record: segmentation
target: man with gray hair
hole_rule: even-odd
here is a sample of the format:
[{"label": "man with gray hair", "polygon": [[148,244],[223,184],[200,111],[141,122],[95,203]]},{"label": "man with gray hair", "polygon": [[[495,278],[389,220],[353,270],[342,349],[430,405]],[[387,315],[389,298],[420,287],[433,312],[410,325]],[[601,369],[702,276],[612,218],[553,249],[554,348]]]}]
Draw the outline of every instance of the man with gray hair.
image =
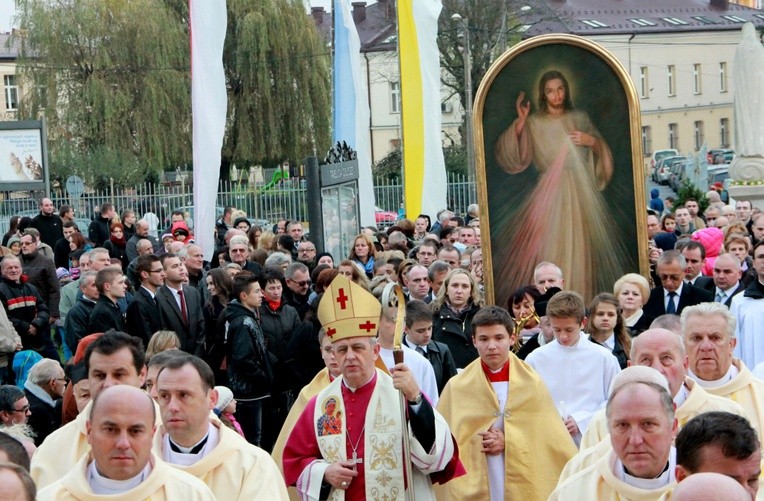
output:
[{"label": "man with gray hair", "polygon": [[300,320],[304,320],[311,307],[308,301],[311,293],[311,279],[308,266],[301,262],[293,262],[286,268],[285,275],[286,288],[282,294],[287,304],[295,308],[299,314]]},{"label": "man with gray hair", "polygon": [[197,290],[203,299],[207,297],[206,273],[203,252],[201,246],[194,244],[190,244],[182,247],[178,254],[185,266],[188,274],[189,285]]},{"label": "man with gray hair", "polygon": [[[232,262],[240,265],[242,269],[250,272],[256,275],[262,271],[260,265],[254,262],[249,260],[250,249],[249,248],[249,239],[244,235],[239,235],[237,234],[232,237],[229,242],[229,255]],[[229,230],[226,237],[233,232],[233,230]]]},{"label": "man with gray hair", "polygon": [[665,251],[660,257],[656,265],[656,273],[662,285],[652,289],[648,300],[643,309],[645,315],[654,318],[667,313],[672,314],[681,314],[684,308],[704,302],[714,301],[713,293],[684,282],[685,275],[684,271],[687,266],[685,257],[678,251]]},{"label": "man with gray hair", "polygon": [[565,282],[562,271],[556,264],[549,262],[542,262],[538,264],[534,270],[533,282],[539,291],[543,294],[549,289],[553,287],[564,289]]},{"label": "man with gray hair", "polygon": [[638,380],[625,383],[612,392],[606,405],[606,415],[612,450],[588,468],[560,483],[550,497],[550,501],[562,500],[571,501],[597,499],[657,499],[675,486],[676,452],[671,443],[678,427],[674,414],[674,404],[666,385]]},{"label": "man with gray hair", "polygon": [[136,228],[135,233],[126,243],[126,254],[129,261],[131,261],[139,255],[136,247],[138,242],[144,239],[150,241],[153,249],[157,249],[159,245],[155,237],[150,234],[149,230],[150,224],[146,219],[138,220],[135,225]]},{"label": "man with gray hair", "polygon": [[97,301],[99,297],[99,293],[95,283],[96,275],[96,271],[87,271],[82,274],[77,282],[81,295],[74,306],[69,312],[66,317],[64,328],[65,336],[64,340],[71,353],[75,353],[79,342],[83,338],[87,335],[88,324]]},{"label": "man with gray hair", "polygon": [[735,319],[731,312],[722,304],[711,302],[686,308],[682,314],[682,334],[689,361],[689,375],[693,379],[710,394],[728,398],[739,404],[744,410],[753,427],[760,433],[764,418],[764,382],[754,377],[743,361],[732,355],[737,342],[735,335]]},{"label": "man with gray hair", "polygon": [[36,446],[40,445],[48,435],[60,427],[61,423],[63,398],[67,383],[64,371],[59,362],[51,359],[42,359],[31,368],[24,386],[24,391],[28,400],[31,414],[26,423],[33,429],[36,434],[34,441]]}]

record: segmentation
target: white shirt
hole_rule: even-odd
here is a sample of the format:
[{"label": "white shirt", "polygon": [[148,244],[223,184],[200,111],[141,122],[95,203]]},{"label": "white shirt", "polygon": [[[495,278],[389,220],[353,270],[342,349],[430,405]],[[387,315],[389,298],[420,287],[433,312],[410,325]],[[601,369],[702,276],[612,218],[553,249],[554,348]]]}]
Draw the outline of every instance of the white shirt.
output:
[{"label": "white shirt", "polygon": [[606,348],[589,340],[587,334],[581,333],[579,341],[573,347],[561,346],[556,340],[533,351],[526,359],[526,363],[535,369],[548,388],[555,404],[560,406],[563,401],[566,412],[576,421],[581,434],[585,433],[594,412],[605,406],[613,378],[620,372],[620,366],[616,357]]},{"label": "white shirt", "polygon": [[[145,290],[150,296],[153,300],[154,299],[156,294],[144,286],[141,286],[141,289]],[[170,290],[174,290],[172,289],[170,288]]]},{"label": "white shirt", "polygon": [[167,287],[172,293],[176,301],[176,303],[181,312],[184,308],[181,305],[181,298],[179,293],[180,289],[175,289],[167,284]]},{"label": "white shirt", "polygon": [[[681,282],[679,286],[675,292],[676,296],[674,297],[674,301],[675,311],[678,312],[679,306],[679,299],[681,295],[683,285]],[[664,288],[663,290],[664,294],[664,306],[668,312],[668,302],[670,298],[669,294],[671,293]]]},{"label": "white shirt", "polygon": [[198,443],[188,448],[175,444],[182,452],[177,452],[173,451],[170,445],[170,436],[168,432],[163,436],[162,451],[163,460],[171,464],[175,464],[185,466],[189,466],[194,464],[210,453],[219,443],[219,429],[211,423],[208,424],[208,434],[202,440],[206,438],[206,442],[202,450],[195,454],[189,453]]},{"label": "white shirt", "polygon": [[699,384],[702,388],[716,388],[722,386],[736,377],[739,373],[739,371],[735,365],[731,363],[730,367],[723,377],[717,380],[709,381],[703,380],[693,373],[692,370],[688,370],[688,375]]},{"label": "white shirt", "polygon": [[97,468],[95,460],[90,462],[87,469],[87,477],[89,486],[95,495],[111,495],[120,494],[130,490],[138,486],[147,478],[151,471],[151,464],[149,461],[145,468],[136,476],[122,481],[110,479],[101,475]]},{"label": "white shirt", "polygon": [[[506,450],[497,455],[488,455],[486,456],[489,479],[489,485],[491,497],[491,501],[504,501],[505,454]],[[509,382],[491,382],[492,387],[497,397],[501,414],[497,416],[492,428],[504,430],[504,416],[509,388]]]},{"label": "white shirt", "polygon": [[[419,387],[423,394],[426,396],[434,408],[437,404],[439,396],[433,368],[429,361],[419,353],[404,344],[402,347],[404,354],[404,363],[410,368]],[[392,349],[380,348],[380,356],[390,372],[395,364]]]}]

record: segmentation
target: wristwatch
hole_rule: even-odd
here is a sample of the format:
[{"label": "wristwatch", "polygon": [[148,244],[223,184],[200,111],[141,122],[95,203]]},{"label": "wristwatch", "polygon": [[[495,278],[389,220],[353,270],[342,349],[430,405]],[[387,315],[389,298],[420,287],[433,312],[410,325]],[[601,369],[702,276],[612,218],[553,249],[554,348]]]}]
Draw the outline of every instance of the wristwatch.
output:
[{"label": "wristwatch", "polygon": [[418,405],[422,403],[423,399],[423,398],[421,391],[413,401],[408,400],[408,404],[412,406]]}]

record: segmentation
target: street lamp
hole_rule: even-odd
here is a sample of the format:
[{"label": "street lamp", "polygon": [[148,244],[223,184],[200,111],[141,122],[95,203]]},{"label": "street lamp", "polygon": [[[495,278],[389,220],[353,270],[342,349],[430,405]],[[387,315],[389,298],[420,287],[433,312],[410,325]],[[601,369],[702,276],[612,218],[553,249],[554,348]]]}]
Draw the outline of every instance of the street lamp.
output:
[{"label": "street lamp", "polygon": [[460,14],[456,13],[451,16],[451,20],[459,24],[463,30],[464,44],[464,52],[463,50],[464,64],[465,98],[466,136],[466,144],[468,163],[468,179],[470,186],[474,186],[476,178],[473,139],[472,111],[473,105],[471,66],[471,49],[468,19],[463,18]]}]

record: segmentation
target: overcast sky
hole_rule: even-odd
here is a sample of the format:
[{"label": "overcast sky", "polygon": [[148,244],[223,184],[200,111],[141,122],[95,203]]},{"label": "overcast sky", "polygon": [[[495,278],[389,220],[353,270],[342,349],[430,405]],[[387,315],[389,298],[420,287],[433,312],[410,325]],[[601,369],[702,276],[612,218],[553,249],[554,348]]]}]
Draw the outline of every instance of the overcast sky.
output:
[{"label": "overcast sky", "polygon": [[11,28],[11,20],[15,12],[15,2],[12,0],[0,0],[0,32],[9,32]]}]

